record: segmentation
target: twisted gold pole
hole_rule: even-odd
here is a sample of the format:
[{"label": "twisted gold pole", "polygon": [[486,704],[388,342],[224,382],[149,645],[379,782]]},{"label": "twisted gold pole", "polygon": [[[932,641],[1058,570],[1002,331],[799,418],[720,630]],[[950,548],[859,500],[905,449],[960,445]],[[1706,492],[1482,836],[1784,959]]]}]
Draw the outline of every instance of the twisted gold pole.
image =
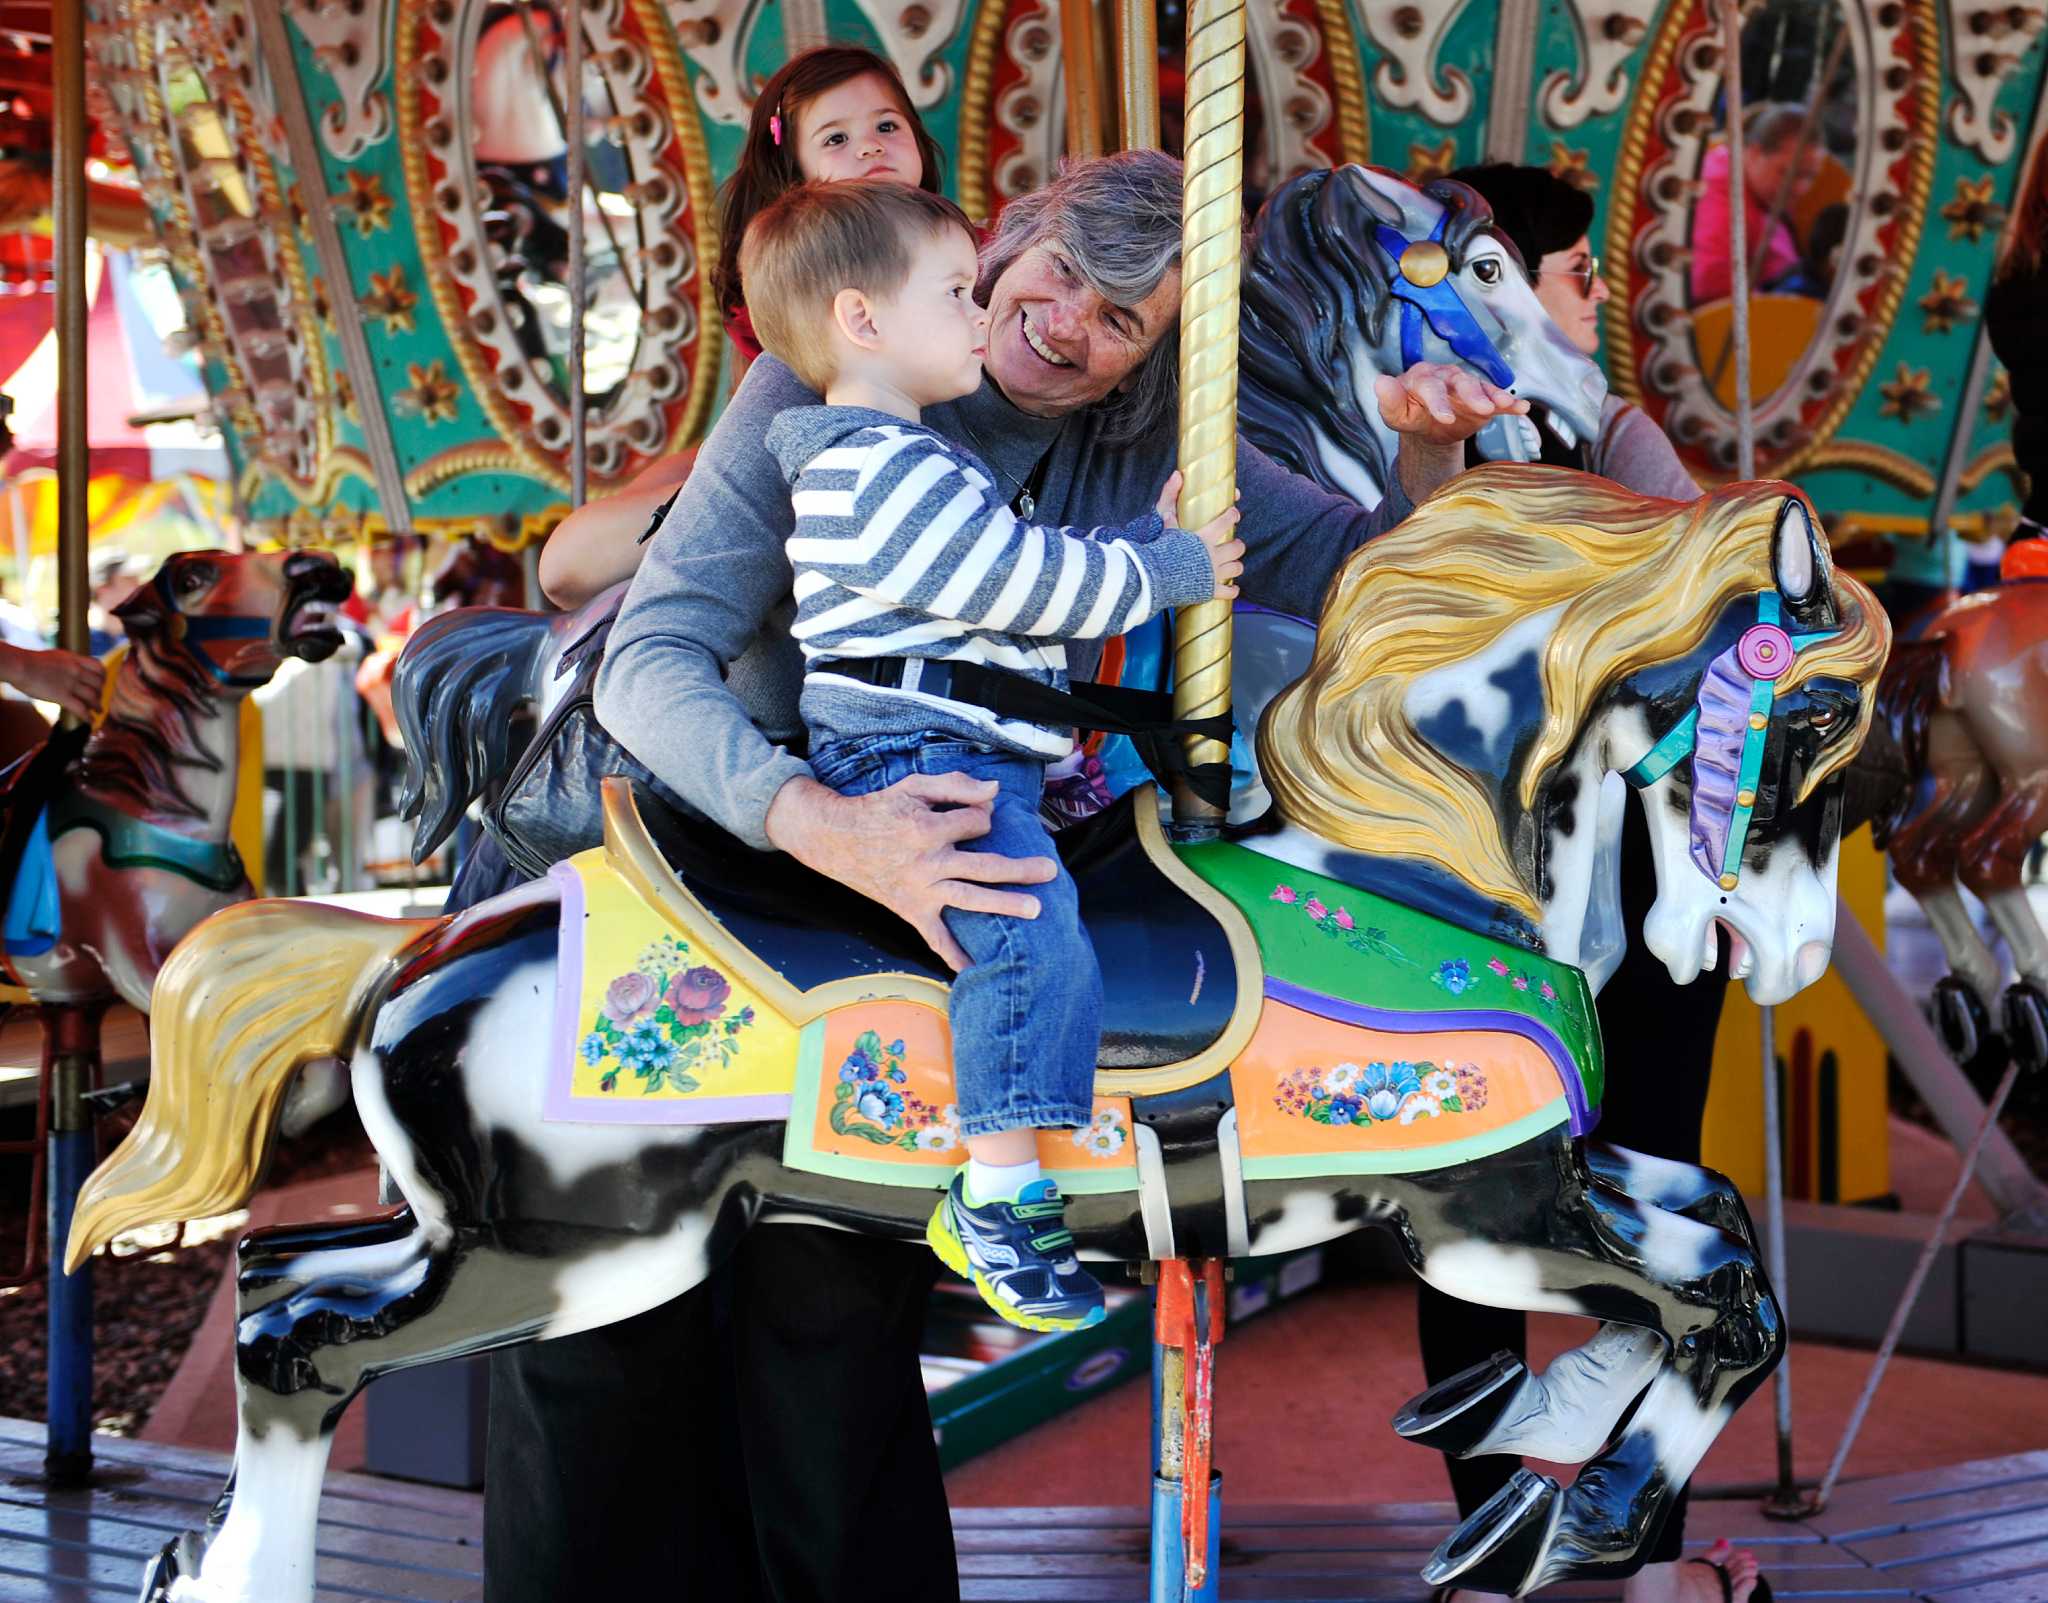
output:
[{"label": "twisted gold pole", "polygon": [[[1185,476],[1179,507],[1181,526],[1196,529],[1229,508],[1234,501],[1242,209],[1242,177],[1246,18],[1245,0],[1191,0],[1187,23],[1183,264],[1181,327],[1180,463]],[[1175,714],[1182,718],[1226,712],[1231,705],[1232,619],[1229,603],[1210,602],[1178,611],[1175,628]],[[1177,824],[1220,823],[1220,813],[1182,787],[1173,798]],[[1228,762],[1227,744],[1197,737],[1188,743],[1193,763]]]}]

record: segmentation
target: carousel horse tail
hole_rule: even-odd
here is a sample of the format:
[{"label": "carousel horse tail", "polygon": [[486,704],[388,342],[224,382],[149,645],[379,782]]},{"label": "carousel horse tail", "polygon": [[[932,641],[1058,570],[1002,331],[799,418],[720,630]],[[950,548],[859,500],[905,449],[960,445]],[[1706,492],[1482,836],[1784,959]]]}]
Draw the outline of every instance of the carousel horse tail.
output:
[{"label": "carousel horse tail", "polygon": [[407,642],[392,679],[392,703],[407,753],[407,772],[399,815],[417,819],[413,856],[421,862],[443,841],[491,779],[504,775],[512,764],[515,715],[538,698],[541,665],[556,643],[555,613],[477,607],[441,615],[424,623]]},{"label": "carousel horse tail", "polygon": [[298,900],[260,900],[231,907],[211,917],[177,946],[157,977],[152,1004],[152,1071],[146,1103],[132,1131],[87,1180],[78,1203],[66,1256],[67,1271],[75,1270],[94,1250],[129,1228],[219,1214],[242,1205],[259,1182],[281,1106],[297,1071],[311,1060],[348,1055],[360,1010],[380,987],[391,958],[444,920],[391,920]]}]

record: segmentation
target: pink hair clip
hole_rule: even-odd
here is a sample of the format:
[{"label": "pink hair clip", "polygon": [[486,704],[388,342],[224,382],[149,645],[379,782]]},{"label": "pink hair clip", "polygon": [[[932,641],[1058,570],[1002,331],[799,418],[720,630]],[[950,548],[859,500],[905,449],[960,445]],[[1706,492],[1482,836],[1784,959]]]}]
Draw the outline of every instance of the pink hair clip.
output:
[{"label": "pink hair clip", "polygon": [[773,142],[779,147],[782,142],[782,120],[779,113],[771,115],[769,123],[769,128]]}]

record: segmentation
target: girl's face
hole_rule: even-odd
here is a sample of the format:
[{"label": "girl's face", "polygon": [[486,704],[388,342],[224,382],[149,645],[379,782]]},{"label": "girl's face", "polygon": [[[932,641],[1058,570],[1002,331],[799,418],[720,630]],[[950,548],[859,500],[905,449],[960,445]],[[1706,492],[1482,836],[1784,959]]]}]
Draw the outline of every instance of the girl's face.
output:
[{"label": "girl's face", "polygon": [[901,109],[891,85],[872,72],[846,81],[804,103],[794,115],[794,157],[805,180],[826,182],[866,178],[886,179],[914,186],[923,183],[923,163],[909,116]]}]

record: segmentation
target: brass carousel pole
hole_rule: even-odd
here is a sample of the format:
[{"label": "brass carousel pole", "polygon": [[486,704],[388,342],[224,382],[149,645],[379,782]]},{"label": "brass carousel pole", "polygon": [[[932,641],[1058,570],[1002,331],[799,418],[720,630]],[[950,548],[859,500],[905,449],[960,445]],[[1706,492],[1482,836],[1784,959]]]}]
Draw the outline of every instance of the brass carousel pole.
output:
[{"label": "brass carousel pole", "polygon": [[[88,504],[86,230],[86,135],[83,6],[75,3],[53,6],[54,82],[53,209],[58,367],[58,467],[59,645],[83,655],[88,649]],[[48,1368],[46,1472],[53,1485],[81,1485],[91,1472],[92,1332],[93,1291],[90,1261],[71,1274],[61,1272],[77,1192],[95,1162],[87,1093],[97,1055],[91,1046],[98,1027],[77,1009],[51,1009],[45,1017],[49,1144],[47,1180],[49,1229]]]},{"label": "brass carousel pole", "polygon": [[1119,62],[1119,87],[1118,124],[1120,149],[1161,149],[1161,125],[1158,88],[1156,0],[1112,0]]},{"label": "brass carousel pole", "polygon": [[[1179,507],[1181,527],[1197,529],[1230,508],[1235,498],[1240,267],[1242,252],[1242,191],[1246,14],[1244,0],[1191,0],[1187,25],[1180,396],[1180,464],[1185,477]],[[1229,602],[1210,601],[1175,614],[1174,713],[1182,719],[1228,712],[1231,704],[1232,612]],[[1214,833],[1224,811],[1181,786],[1174,796],[1174,817],[1183,832]],[[1228,744],[1207,738],[1189,740],[1192,763],[1228,763]]]}]

